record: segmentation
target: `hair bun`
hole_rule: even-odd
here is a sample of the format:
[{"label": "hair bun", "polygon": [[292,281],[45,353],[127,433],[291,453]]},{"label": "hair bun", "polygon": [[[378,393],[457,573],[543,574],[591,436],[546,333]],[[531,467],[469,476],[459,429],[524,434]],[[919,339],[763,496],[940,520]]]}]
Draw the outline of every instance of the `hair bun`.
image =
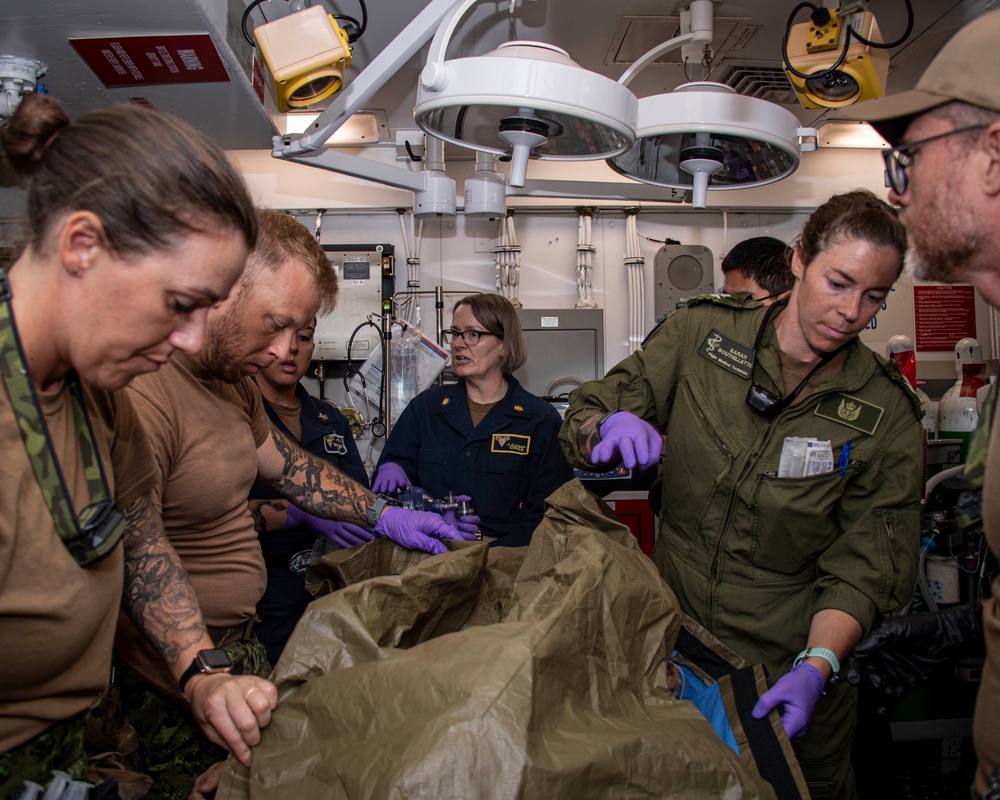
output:
[{"label": "hair bun", "polygon": [[0,129],[0,140],[9,163],[14,170],[24,176],[33,174],[58,135],[71,124],[70,118],[56,100],[47,94],[32,93],[25,96],[7,126]]}]

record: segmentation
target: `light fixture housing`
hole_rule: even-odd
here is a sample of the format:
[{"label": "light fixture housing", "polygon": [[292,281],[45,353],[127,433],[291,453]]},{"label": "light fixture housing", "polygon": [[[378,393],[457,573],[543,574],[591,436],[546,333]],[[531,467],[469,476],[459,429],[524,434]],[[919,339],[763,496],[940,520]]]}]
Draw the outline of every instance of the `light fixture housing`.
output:
[{"label": "light fixture housing", "polygon": [[889,66],[889,50],[870,46],[852,38],[843,61],[833,72],[827,74],[843,54],[845,37],[849,27],[869,41],[884,43],[873,13],[869,11],[844,15],[834,10],[828,23],[821,27],[809,21],[792,26],[788,36],[787,49],[788,62],[799,74],[823,76],[814,78],[803,78],[785,68],[785,72],[802,106],[807,109],[838,108],[859,102],[884,96]]},{"label": "light fixture housing", "polygon": [[351,64],[351,54],[347,34],[321,6],[317,5],[288,15],[272,22],[256,27],[254,33],[257,47],[267,69],[268,86],[278,108],[282,113],[312,105],[340,91],[344,87],[343,73]]},{"label": "light fixture housing", "polygon": [[692,190],[694,208],[705,208],[705,190],[737,189],[768,184],[785,178],[799,166],[801,152],[816,149],[816,129],[800,127],[794,114],[773,103],[737,94],[730,86],[711,82],[694,82],[680,86],[672,92],[641,98],[639,102],[636,143],[628,152],[608,159],[609,167],[627,177],[650,185]]},{"label": "light fixture housing", "polygon": [[575,160],[595,160],[622,153],[634,143],[637,100],[629,90],[617,82],[579,67],[563,49],[541,42],[511,41],[484,55],[444,61],[443,55],[458,18],[473,3],[466,0],[437,31],[418,86],[414,115],[415,123],[430,135],[456,145],[512,158],[510,185],[523,187],[528,159]]},{"label": "light fixture housing", "polygon": [[38,80],[47,73],[47,65],[33,58],[6,54],[0,54],[0,124],[5,123],[16,111],[24,95],[36,92]]}]

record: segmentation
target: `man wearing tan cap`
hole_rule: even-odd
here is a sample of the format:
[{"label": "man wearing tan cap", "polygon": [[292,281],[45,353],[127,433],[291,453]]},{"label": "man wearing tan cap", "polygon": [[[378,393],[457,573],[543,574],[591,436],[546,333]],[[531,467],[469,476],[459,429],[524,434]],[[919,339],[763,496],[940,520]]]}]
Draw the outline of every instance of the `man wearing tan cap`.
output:
[{"label": "man wearing tan cap", "polygon": [[[1000,10],[981,15],[953,36],[929,65],[914,90],[853,107],[844,116],[869,121],[893,148],[884,152],[891,203],[897,205],[909,235],[907,270],[917,278],[952,283],[972,283],[994,308],[1000,308],[1000,82]],[[897,696],[970,647],[970,641],[984,635],[987,654],[976,706],[973,734],[979,763],[975,779],[976,794],[1000,799],[1000,578],[993,581],[992,596],[982,605],[974,603],[937,613],[891,619],[858,646],[858,675],[862,683]],[[971,523],[981,517],[992,553],[1000,555],[1000,414],[996,416],[996,389],[982,410],[980,428],[970,450],[963,477],[971,484],[981,486],[981,509],[963,502],[960,512]]]}]

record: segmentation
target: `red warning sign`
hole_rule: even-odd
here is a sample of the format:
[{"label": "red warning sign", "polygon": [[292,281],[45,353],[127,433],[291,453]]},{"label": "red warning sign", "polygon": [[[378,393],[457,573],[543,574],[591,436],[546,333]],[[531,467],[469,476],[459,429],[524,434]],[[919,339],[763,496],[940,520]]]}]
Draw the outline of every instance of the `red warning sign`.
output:
[{"label": "red warning sign", "polygon": [[179,83],[228,82],[229,77],[209,34],[178,34],[174,35],[134,36],[69,39],[70,43],[106,87],[114,87]]},{"label": "red warning sign", "polygon": [[959,339],[967,337],[976,338],[976,320],[974,287],[965,285],[914,285],[914,305],[916,348],[917,352],[952,350]]}]

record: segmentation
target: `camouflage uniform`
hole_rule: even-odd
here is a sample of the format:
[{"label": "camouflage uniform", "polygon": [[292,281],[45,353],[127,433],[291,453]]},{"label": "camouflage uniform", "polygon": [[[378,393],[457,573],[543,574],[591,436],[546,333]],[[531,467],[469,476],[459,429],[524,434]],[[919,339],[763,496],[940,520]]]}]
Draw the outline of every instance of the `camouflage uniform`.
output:
[{"label": "camouflage uniform", "polygon": [[[119,685],[122,706],[127,710],[128,721],[135,729],[141,743],[137,752],[126,760],[128,768],[149,775],[155,781],[147,797],[160,800],[187,800],[192,790],[194,780],[212,764],[226,758],[227,751],[209,741],[193,718],[190,709],[176,705],[157,692],[138,674],[121,663],[122,675]],[[252,633],[250,638],[222,644],[233,663],[232,674],[268,677],[272,671],[263,646]]]},{"label": "camouflage uniform", "polygon": [[84,745],[84,728],[87,717],[86,713],[53,725],[40,735],[13,750],[0,754],[0,798],[6,800],[13,790],[21,786],[23,782],[30,781],[45,786],[51,779],[53,770],[62,770],[78,781],[85,779],[87,771],[87,758]]}]

